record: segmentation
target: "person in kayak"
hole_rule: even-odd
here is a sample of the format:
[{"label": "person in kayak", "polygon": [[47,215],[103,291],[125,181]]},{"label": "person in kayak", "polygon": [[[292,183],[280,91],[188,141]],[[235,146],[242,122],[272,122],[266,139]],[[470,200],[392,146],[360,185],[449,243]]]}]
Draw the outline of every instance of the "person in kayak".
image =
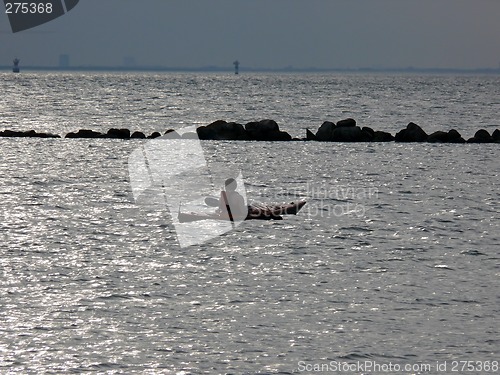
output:
[{"label": "person in kayak", "polygon": [[221,194],[219,202],[219,207],[221,215],[227,216],[231,221],[238,220],[243,220],[247,217],[248,213],[248,208],[243,198],[236,190],[237,186],[237,182],[234,178],[230,178],[225,181],[225,190],[221,191]]}]

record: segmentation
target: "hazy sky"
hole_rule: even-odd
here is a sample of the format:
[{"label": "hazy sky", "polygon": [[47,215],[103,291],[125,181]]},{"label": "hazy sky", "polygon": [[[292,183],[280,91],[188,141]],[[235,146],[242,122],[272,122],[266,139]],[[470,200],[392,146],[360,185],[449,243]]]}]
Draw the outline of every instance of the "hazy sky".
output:
[{"label": "hazy sky", "polygon": [[481,67],[498,68],[500,63],[500,0],[82,0],[71,12],[49,23],[27,31],[12,34],[6,14],[0,14],[0,65],[9,65],[14,57],[19,56],[23,65],[57,65],[60,53],[70,54],[71,65],[122,65],[125,57],[133,57],[138,65],[150,65],[195,67],[213,65],[231,67],[234,60],[238,59],[242,66],[277,68],[288,66],[329,68],[388,67],[431,67],[472,68]]}]

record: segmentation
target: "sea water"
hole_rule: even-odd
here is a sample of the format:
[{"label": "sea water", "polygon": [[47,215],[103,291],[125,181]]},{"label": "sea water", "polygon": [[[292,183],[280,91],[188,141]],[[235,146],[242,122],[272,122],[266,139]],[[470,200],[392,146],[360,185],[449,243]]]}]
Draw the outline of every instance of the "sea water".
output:
[{"label": "sea water", "polygon": [[[149,140],[0,139],[0,373],[162,373],[169,374],[340,373],[440,373],[462,371],[467,365],[471,373],[499,373],[500,255],[500,173],[498,145],[466,145],[286,142],[201,142],[208,166],[217,174],[222,165],[237,166],[243,173],[248,200],[255,202],[287,202],[305,198],[308,202],[298,216],[288,216],[282,221],[251,221],[207,242],[181,249],[168,207],[135,205],[128,173],[129,154]],[[412,120],[429,132],[455,128],[467,139],[482,127],[491,132],[500,126],[500,77],[492,75],[299,74],[106,73],[38,73],[1,74],[0,128],[65,134],[83,128],[104,132],[113,127],[149,132],[207,124],[218,119],[243,123],[271,117],[295,137],[304,137],[306,127],[314,131],[324,122],[354,117],[360,125],[395,133]]]}]

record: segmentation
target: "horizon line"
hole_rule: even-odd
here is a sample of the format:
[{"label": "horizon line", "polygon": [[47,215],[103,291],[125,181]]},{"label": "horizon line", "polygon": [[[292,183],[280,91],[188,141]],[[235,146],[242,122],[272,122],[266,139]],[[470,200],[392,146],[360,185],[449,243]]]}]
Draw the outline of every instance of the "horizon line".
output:
[{"label": "horizon line", "polygon": [[[239,73],[250,72],[348,72],[377,72],[436,73],[487,73],[500,74],[500,66],[496,68],[488,68],[484,67],[476,68],[456,68],[448,67],[444,68],[434,67],[415,67],[411,66],[407,67],[370,67],[348,68],[328,68],[308,67],[302,68],[289,66],[279,68],[259,67],[244,67],[239,69]],[[113,66],[84,65],[76,66],[48,66],[29,65],[25,66],[21,66],[21,71],[122,71],[133,71],[182,72],[234,72],[234,67],[215,66],[213,65],[194,67],[179,67],[157,66],[144,65],[128,66],[119,65]],[[1,65],[0,70],[12,70],[12,65]]]}]

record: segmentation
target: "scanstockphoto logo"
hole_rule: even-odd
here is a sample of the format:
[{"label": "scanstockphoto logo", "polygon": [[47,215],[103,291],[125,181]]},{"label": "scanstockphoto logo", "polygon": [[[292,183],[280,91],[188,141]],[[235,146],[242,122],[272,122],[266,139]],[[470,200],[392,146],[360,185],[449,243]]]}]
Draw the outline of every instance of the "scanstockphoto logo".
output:
[{"label": "scanstockphoto logo", "polygon": [[[161,210],[170,212],[180,246],[185,247],[206,242],[235,228],[241,224],[246,216],[233,215],[227,218],[220,214],[215,214],[215,208],[206,204],[208,197],[218,197],[221,193],[220,188],[229,177],[236,181],[232,184],[239,196],[243,198],[241,203],[246,209],[247,201],[242,172],[230,166],[213,166],[215,170],[224,172],[215,173],[209,169],[195,127],[187,127],[149,141],[136,149],[129,155],[128,164],[130,182],[135,203],[149,208],[153,210]],[[235,208],[226,202],[229,211],[236,212]]]},{"label": "scanstockphoto logo", "polygon": [[306,186],[306,196],[311,200],[311,204],[308,204],[305,210],[305,214],[309,219],[322,220],[335,219],[346,215],[361,218],[365,217],[367,213],[367,205],[378,199],[379,193],[379,188],[372,186],[353,186],[329,184],[325,183],[317,184],[308,182]]},{"label": "scanstockphoto logo", "polygon": [[15,33],[33,28],[51,21],[65,14],[74,8],[79,2],[79,0],[30,0],[26,1],[16,0],[4,0],[5,12],[8,16],[11,27],[13,33]]}]

